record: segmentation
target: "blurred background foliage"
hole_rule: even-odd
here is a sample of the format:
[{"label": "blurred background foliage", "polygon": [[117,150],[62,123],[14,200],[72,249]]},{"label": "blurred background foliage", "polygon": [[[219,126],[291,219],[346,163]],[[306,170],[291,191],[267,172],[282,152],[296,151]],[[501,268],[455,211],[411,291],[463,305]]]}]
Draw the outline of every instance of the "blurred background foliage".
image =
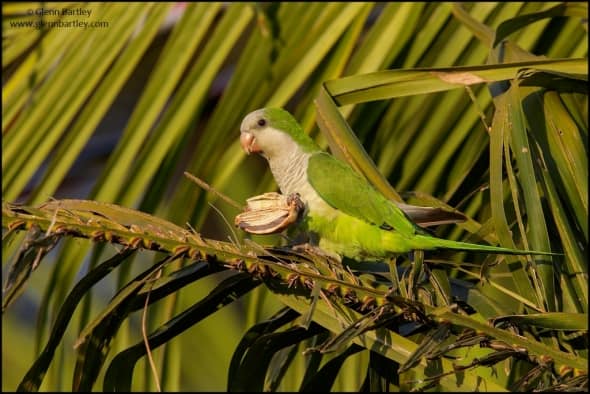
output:
[{"label": "blurred background foliage", "polygon": [[[567,256],[556,266],[494,256],[480,260],[471,272],[456,263],[466,256],[448,257],[454,264],[433,266],[432,273],[474,283],[466,298],[484,318],[533,311],[587,313],[587,150],[587,7],[585,3],[301,3],[3,3],[2,200],[36,205],[52,198],[79,198],[109,202],[147,212],[182,226],[188,223],[206,238],[224,240],[247,237],[230,226],[238,210],[183,177],[188,170],[237,202],[277,187],[261,158],[245,157],[238,144],[239,123],[246,113],[264,106],[280,106],[290,110],[325,148],[335,140],[316,126],[316,112],[336,104],[380,173],[406,201],[418,205],[447,205],[468,214],[469,222],[436,228],[437,235],[453,239],[484,240],[510,246],[514,237],[518,247],[562,252]],[[59,308],[78,279],[115,251],[112,245],[93,247],[90,241],[75,239],[61,242],[32,275],[23,295],[3,314],[2,390],[14,390],[43,347]],[[227,390],[229,360],[247,329],[276,313],[286,301],[261,285],[153,352],[164,390]],[[142,252],[94,287],[78,308],[42,384],[40,390],[70,390],[76,355],[72,348],[81,330],[103,309],[117,290],[159,258],[151,252]],[[544,59],[582,59],[581,63],[550,64],[532,80],[520,74],[531,86],[512,83],[472,84],[459,81],[459,89],[440,88],[421,69],[540,61]],[[229,273],[225,271],[202,278],[150,307],[148,326],[150,332],[212,291]],[[374,354],[350,352],[331,390],[357,390],[363,386],[368,365],[378,364]],[[139,311],[122,323],[106,360],[141,340]],[[587,359],[587,339],[574,343],[534,331],[544,343]],[[303,357],[295,358],[278,389],[298,391],[306,366]],[[143,358],[135,369],[132,389],[140,391],[157,389],[148,364]],[[527,365],[518,365],[493,381],[505,388],[527,374]],[[370,72],[398,69],[416,70],[379,92],[379,84],[390,77]],[[19,243],[14,240],[3,248],[3,277]],[[263,245],[278,244],[281,237],[249,237]],[[88,15],[63,15],[63,9],[90,11]],[[519,121],[523,133],[503,133]],[[514,78],[493,76],[500,69],[491,67],[490,81]],[[532,152],[533,160],[522,160],[517,152]],[[75,27],[80,22],[93,23],[86,28]],[[347,145],[354,151],[356,140]]]}]

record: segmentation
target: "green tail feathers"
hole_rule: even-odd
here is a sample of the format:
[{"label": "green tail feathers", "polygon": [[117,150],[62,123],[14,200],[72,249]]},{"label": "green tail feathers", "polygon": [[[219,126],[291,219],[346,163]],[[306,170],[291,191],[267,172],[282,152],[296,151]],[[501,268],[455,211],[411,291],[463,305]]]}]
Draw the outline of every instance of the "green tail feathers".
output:
[{"label": "green tail feathers", "polygon": [[465,242],[448,240],[427,236],[417,235],[416,239],[434,249],[447,249],[468,251],[518,255],[524,255],[528,254],[535,255],[558,256],[563,254],[559,253],[515,249],[486,245],[474,244]]}]

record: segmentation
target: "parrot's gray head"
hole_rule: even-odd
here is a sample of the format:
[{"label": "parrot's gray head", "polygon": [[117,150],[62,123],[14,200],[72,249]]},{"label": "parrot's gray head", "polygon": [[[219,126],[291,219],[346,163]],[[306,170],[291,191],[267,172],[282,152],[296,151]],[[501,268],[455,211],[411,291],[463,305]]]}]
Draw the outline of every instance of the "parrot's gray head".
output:
[{"label": "parrot's gray head", "polygon": [[242,147],[247,154],[254,153],[258,153],[270,160],[283,154],[291,149],[296,149],[297,145],[293,139],[288,133],[281,129],[277,128],[276,115],[283,116],[287,115],[291,120],[297,124],[288,112],[281,110],[285,114],[278,114],[272,113],[280,109],[268,109],[264,108],[252,112],[243,119],[240,129],[240,142]]},{"label": "parrot's gray head", "polygon": [[308,152],[320,149],[311,138],[304,133],[302,128],[289,112],[279,108],[264,108],[252,112],[243,119],[240,129],[241,134],[240,139],[242,147],[246,153],[258,153],[270,160],[276,157],[287,157],[296,150],[303,152]]}]

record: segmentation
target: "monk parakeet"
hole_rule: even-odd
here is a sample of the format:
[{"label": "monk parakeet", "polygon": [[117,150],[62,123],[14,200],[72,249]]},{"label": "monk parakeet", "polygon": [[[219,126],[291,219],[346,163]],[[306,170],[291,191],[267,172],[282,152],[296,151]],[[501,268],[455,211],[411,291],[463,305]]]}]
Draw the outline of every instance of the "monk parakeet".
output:
[{"label": "monk parakeet", "polygon": [[376,190],[348,165],[324,151],[305,133],[300,125],[287,111],[277,108],[263,108],[250,113],[242,120],[240,142],[246,153],[259,153],[267,160],[273,175],[283,195],[298,195],[304,205],[304,214],[298,225],[315,245],[328,252],[354,259],[378,259],[415,250],[432,250],[440,248],[482,252],[513,254],[548,254],[552,253],[527,251],[441,239],[431,235],[415,224],[399,207]]}]

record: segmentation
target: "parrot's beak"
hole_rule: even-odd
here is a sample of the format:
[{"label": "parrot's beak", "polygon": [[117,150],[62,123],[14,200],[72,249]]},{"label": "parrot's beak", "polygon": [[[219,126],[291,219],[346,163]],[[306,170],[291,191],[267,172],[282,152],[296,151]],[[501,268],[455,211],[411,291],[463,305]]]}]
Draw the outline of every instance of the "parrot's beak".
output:
[{"label": "parrot's beak", "polygon": [[256,138],[251,133],[245,132],[241,132],[240,138],[240,142],[243,149],[247,154],[261,152],[261,150],[259,146],[258,146],[256,142]]}]

